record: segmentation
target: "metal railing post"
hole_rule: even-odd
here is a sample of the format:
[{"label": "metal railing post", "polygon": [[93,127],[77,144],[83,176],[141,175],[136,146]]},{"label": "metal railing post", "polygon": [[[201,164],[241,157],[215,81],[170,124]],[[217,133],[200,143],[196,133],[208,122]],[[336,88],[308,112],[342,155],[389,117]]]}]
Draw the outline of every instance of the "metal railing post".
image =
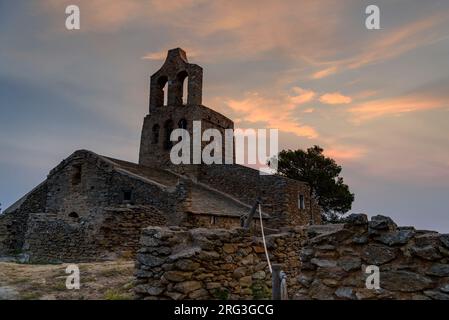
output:
[{"label": "metal railing post", "polygon": [[281,269],[281,265],[277,264],[273,264],[272,267],[272,300],[281,300],[281,280],[280,275]]}]

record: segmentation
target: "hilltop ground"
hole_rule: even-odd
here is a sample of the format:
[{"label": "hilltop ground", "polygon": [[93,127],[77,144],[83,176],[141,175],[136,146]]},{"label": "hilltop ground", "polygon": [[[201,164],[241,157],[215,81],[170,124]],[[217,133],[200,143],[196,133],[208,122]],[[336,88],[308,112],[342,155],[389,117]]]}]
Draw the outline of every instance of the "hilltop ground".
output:
[{"label": "hilltop ground", "polygon": [[111,300],[124,299],[133,299],[133,294],[132,290],[133,284],[134,261],[112,261],[110,262],[84,263],[79,263],[81,288],[78,290],[67,290],[65,284],[67,275],[65,272],[67,264],[52,265],[41,265],[21,264],[10,262],[0,262],[0,300],[7,299],[26,299],[30,300],[45,299],[107,299]]}]

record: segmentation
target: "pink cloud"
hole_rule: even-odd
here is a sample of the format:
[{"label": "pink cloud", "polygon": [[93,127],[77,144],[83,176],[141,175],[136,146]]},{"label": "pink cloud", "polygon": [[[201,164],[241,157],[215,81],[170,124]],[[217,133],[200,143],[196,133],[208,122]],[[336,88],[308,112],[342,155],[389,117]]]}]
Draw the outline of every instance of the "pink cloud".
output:
[{"label": "pink cloud", "polygon": [[335,93],[328,93],[324,94],[320,97],[319,101],[326,104],[332,104],[330,105],[339,104],[348,104],[352,102],[352,98],[348,96],[346,96],[338,92],[333,92]]}]

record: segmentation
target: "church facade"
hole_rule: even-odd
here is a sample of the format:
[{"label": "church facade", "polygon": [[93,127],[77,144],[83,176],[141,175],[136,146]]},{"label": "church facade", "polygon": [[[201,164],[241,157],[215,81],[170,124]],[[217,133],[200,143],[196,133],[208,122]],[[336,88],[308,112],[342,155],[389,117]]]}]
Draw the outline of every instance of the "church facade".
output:
[{"label": "church facade", "polygon": [[[228,228],[241,225],[242,218],[247,217],[256,199],[260,199],[266,231],[278,231],[282,226],[293,225],[317,224],[321,222],[320,211],[310,195],[308,184],[275,175],[260,175],[257,170],[236,164],[211,164],[173,165],[169,156],[172,143],[169,136],[174,128],[184,128],[192,134],[192,121],[201,121],[201,131],[211,128],[217,129],[224,134],[224,130],[235,128],[232,120],[202,104],[202,91],[203,71],[200,66],[188,62],[186,54],[181,48],[169,50],[166,60],[161,69],[151,76],[149,112],[143,123],[138,164],[103,156],[87,150],[78,150],[52,169],[45,180],[0,215],[0,255],[18,255],[25,261],[35,262],[90,261],[133,255],[138,247],[141,229],[148,226],[172,225],[186,227]],[[183,91],[187,83],[186,97]]]}]

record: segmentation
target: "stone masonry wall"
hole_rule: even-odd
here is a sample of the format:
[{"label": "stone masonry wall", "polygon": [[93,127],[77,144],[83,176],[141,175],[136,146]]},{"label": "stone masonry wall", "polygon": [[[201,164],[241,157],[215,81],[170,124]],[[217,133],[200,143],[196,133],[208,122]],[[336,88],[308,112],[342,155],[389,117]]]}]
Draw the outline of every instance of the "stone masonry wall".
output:
[{"label": "stone masonry wall", "polygon": [[[411,227],[398,227],[389,217],[375,216],[370,222],[365,215],[350,215],[343,224],[304,226],[284,229],[282,233],[267,236],[267,243],[272,263],[279,263],[287,276],[289,299],[449,299],[449,235],[417,230]],[[136,261],[137,295],[139,299],[227,299],[270,298],[271,280],[260,238],[245,232],[241,229],[183,229],[178,227],[166,228],[150,227],[144,230]],[[372,274],[365,272],[368,265],[378,266],[380,270],[380,289],[366,289],[366,278]]]},{"label": "stone masonry wall", "polygon": [[166,225],[166,217],[156,209],[149,206],[125,206],[113,208],[106,208],[101,219],[94,222],[75,217],[70,223],[50,216],[44,213],[30,215],[25,243],[23,250],[27,261],[35,263],[50,262],[54,263],[65,262],[78,262],[114,259],[118,257],[132,258],[139,247],[139,240],[142,227],[149,225]]},{"label": "stone masonry wall", "polygon": [[[365,215],[351,215],[346,220],[346,224],[332,227],[322,234],[317,234],[313,227],[308,229],[308,240],[304,242],[300,252],[301,267],[299,271],[301,288],[295,292],[296,298],[307,299],[449,299],[449,234],[442,235],[436,232],[416,230],[412,227],[398,227],[390,218],[382,216],[375,216],[368,222]],[[380,272],[380,290],[367,289],[365,283],[369,273],[365,273],[367,265],[379,266]]]},{"label": "stone masonry wall", "polygon": [[[259,238],[247,233],[242,228],[232,229],[185,229],[178,227],[163,228],[155,227],[149,227],[144,230],[141,241],[142,246],[137,255],[136,268],[137,285],[135,290],[138,297],[142,299],[263,299],[271,298],[271,278],[265,256],[262,242]],[[273,262],[289,261],[287,270],[293,274],[299,263],[295,249],[299,247],[302,234],[298,229],[298,233],[287,233],[269,236],[268,240]]]},{"label": "stone masonry wall", "polygon": [[25,239],[28,218],[30,212],[39,212],[44,210],[46,203],[47,183],[43,183],[36,187],[33,191],[23,202],[18,208],[10,212],[4,213],[0,216],[0,255],[11,255],[20,253]]},{"label": "stone masonry wall", "polygon": [[[321,223],[320,210],[310,197],[310,189],[306,183],[274,175],[260,175],[258,170],[253,169],[239,165],[209,165],[201,167],[201,173],[197,180],[214,188],[233,196],[241,201],[252,206],[259,195],[262,201],[262,210],[266,213],[271,214],[270,225],[266,225],[273,228],[278,228],[287,225],[309,224],[311,221],[315,224]],[[298,208],[298,201],[299,195],[304,196],[305,209]]]}]

